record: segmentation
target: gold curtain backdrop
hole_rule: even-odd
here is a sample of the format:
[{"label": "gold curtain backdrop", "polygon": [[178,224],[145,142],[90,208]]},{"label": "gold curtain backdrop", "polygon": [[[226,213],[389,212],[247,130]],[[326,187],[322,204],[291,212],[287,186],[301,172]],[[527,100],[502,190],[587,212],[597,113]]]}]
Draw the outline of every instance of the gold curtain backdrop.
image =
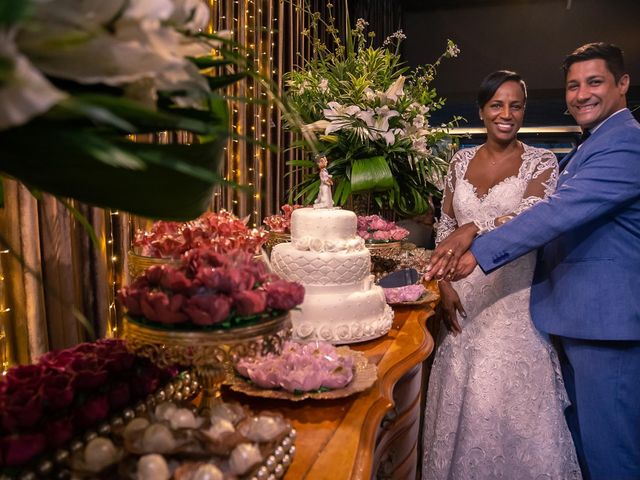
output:
[{"label": "gold curtain backdrop", "polygon": [[[0,366],[3,370],[13,363],[28,363],[46,351],[70,346],[90,338],[82,323],[87,322],[99,337],[118,335],[115,293],[125,280],[126,257],[134,227],[149,222],[120,212],[90,207],[72,201],[68,202],[89,220],[98,237],[98,245],[93,245],[86,232],[60,201],[46,194],[36,200],[24,186],[4,178],[5,206],[0,213],[0,232],[3,244],[0,248]],[[275,213],[287,199],[289,188],[299,182],[299,172],[292,172],[285,162],[298,157],[296,152],[287,150],[291,136],[284,131],[282,115],[271,100],[265,88],[252,78],[228,88],[231,129],[236,135],[228,140],[223,174],[228,180],[252,187],[252,193],[247,193],[227,187],[217,188],[210,203],[213,210],[227,209],[242,217],[250,215],[250,225],[260,226],[264,216]],[[282,74],[301,64],[311,53],[309,42],[300,33],[310,23],[303,7],[304,0],[204,0],[212,11],[209,31],[232,30],[234,38],[247,48],[255,62],[256,70],[273,81],[276,91],[283,92]],[[152,141],[189,143],[189,138],[158,133]],[[272,152],[265,144],[276,146]]]}]

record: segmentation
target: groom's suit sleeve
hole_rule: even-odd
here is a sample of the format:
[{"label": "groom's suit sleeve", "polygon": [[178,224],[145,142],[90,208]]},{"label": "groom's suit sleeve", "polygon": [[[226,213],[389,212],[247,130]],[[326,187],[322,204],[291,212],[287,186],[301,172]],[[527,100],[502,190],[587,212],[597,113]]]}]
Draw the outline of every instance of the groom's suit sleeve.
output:
[{"label": "groom's suit sleeve", "polygon": [[[473,255],[484,272],[488,273],[531,251],[539,248],[566,232],[605,215],[613,214],[615,210],[640,197],[640,138],[637,129],[626,129],[610,141],[600,141],[587,155],[570,178],[564,180],[553,194],[500,227],[476,238],[471,248]],[[578,153],[571,161],[578,160]]]}]

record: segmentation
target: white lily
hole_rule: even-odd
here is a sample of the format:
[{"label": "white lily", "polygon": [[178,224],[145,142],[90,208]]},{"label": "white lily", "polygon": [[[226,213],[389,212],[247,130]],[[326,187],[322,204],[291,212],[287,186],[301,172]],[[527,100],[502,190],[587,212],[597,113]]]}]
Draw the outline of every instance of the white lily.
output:
[{"label": "white lily", "polygon": [[35,27],[20,34],[17,41],[19,47],[45,74],[86,84],[100,83],[112,86],[126,86],[137,83],[144,85],[149,84],[150,91],[145,96],[153,99],[156,90],[173,91],[186,91],[187,95],[175,99],[184,105],[197,106],[209,91],[208,84],[193,64],[186,59],[186,55],[194,56],[205,55],[210,52],[210,46],[198,40],[186,37],[172,26],[163,24],[175,10],[172,0],[139,0],[135,2],[120,0],[105,2],[90,0],[79,2],[70,0],[37,3],[33,19]]},{"label": "white lily", "polygon": [[13,70],[10,76],[0,87],[0,130],[18,126],[26,123],[33,118],[47,111],[66,97],[64,93],[57,89],[29,62],[27,58],[19,53],[13,40],[14,32],[0,30],[0,58],[7,60],[13,65]]},{"label": "white lily", "polygon": [[328,90],[328,80],[323,78],[319,83],[319,89],[322,93],[326,93]]},{"label": "white lily", "polygon": [[174,0],[174,8],[169,20],[169,22],[189,32],[194,33],[201,31],[207,27],[209,20],[209,9],[205,3],[200,0]]},{"label": "white lily", "polygon": [[317,132],[318,131],[323,131],[327,129],[330,125],[332,123],[326,120],[319,120],[317,121],[309,124],[303,125],[302,129],[305,131]]},{"label": "white lily", "polygon": [[404,87],[405,77],[400,75],[396,80],[384,93],[380,92],[377,92],[377,95],[380,99],[382,105],[395,104],[400,97],[404,96],[403,85]]},{"label": "white lily", "polygon": [[400,115],[398,111],[389,109],[389,107],[385,105],[374,110],[369,109],[358,113],[357,117],[363,120],[371,130],[373,139],[383,138],[388,145],[392,145],[395,141],[395,129],[392,131],[389,130],[389,119]]},{"label": "white lily", "polygon": [[347,129],[353,127],[354,117],[357,117],[361,111],[359,107],[354,105],[344,106],[336,101],[327,103],[329,108],[323,110],[323,114],[326,119],[330,121],[330,125],[325,130],[325,135],[347,128]]}]

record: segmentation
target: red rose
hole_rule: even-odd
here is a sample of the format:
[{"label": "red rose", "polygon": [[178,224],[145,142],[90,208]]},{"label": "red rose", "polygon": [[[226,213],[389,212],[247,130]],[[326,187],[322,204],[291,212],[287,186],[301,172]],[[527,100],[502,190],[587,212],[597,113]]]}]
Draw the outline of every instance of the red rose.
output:
[{"label": "red rose", "polygon": [[15,391],[8,395],[5,399],[1,414],[3,427],[9,431],[14,431],[23,428],[28,428],[32,427],[39,421],[42,416],[43,411],[42,398],[35,390],[25,390],[21,391]]},{"label": "red rose", "polygon": [[58,410],[66,407],[71,404],[74,398],[73,377],[70,373],[62,371],[49,370],[42,379],[40,390],[43,400],[50,410]]},{"label": "red rose", "polygon": [[131,396],[135,399],[142,398],[156,391],[159,387],[162,381],[163,373],[159,368],[154,365],[148,364],[140,366],[137,370],[137,374],[131,380],[129,385],[130,387]]},{"label": "red rose", "polygon": [[221,295],[197,295],[187,300],[184,310],[194,324],[201,325],[211,325],[221,322],[229,316],[231,304],[231,298]]},{"label": "red rose", "polygon": [[19,466],[25,464],[38,455],[45,449],[45,439],[43,434],[39,433],[27,434],[6,436],[0,439],[0,449],[5,466]]},{"label": "red rose", "polygon": [[69,416],[47,421],[44,426],[43,431],[45,436],[47,448],[54,449],[61,447],[70,441],[74,433],[74,429],[72,420],[70,416]]},{"label": "red rose", "polygon": [[112,410],[118,410],[123,408],[129,404],[131,397],[130,389],[128,382],[122,381],[114,385],[108,393],[109,401]]},{"label": "red rose", "polygon": [[84,354],[86,355],[74,359],[69,367],[70,370],[75,373],[74,386],[79,389],[90,390],[101,386],[105,384],[108,378],[108,372],[105,365],[105,359]]},{"label": "red rose", "polygon": [[234,304],[237,314],[243,316],[254,315],[262,312],[266,309],[267,303],[266,293],[261,290],[245,290],[235,293],[233,296]]},{"label": "red rose", "polygon": [[186,298],[180,294],[169,296],[165,292],[153,291],[141,299],[141,307],[144,317],[149,320],[167,324],[181,323],[188,320],[188,316],[181,310],[185,302]]},{"label": "red rose", "polygon": [[5,381],[7,384],[7,392],[30,390],[37,390],[46,367],[42,365],[35,364],[33,365],[18,365],[8,370],[5,377]]},{"label": "red rose", "polygon": [[269,308],[277,310],[290,310],[303,302],[305,290],[303,286],[294,282],[288,282],[284,280],[277,280],[270,283],[266,284],[264,288],[267,294],[267,304]]},{"label": "red rose", "polygon": [[109,403],[107,398],[104,394],[97,396],[92,396],[87,398],[86,402],[77,408],[74,413],[74,423],[79,430],[85,429],[93,425],[106,418],[109,412]]}]

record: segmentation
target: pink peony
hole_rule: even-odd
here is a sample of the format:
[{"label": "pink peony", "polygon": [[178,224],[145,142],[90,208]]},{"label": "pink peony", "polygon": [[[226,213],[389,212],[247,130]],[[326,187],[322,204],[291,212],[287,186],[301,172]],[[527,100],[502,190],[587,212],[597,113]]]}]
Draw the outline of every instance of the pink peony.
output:
[{"label": "pink peony", "polygon": [[233,294],[233,304],[238,315],[243,316],[255,315],[264,311],[265,311],[267,304],[267,296],[265,292],[261,290],[244,290]]},{"label": "pink peony", "polygon": [[231,298],[221,295],[209,295],[197,295],[192,297],[187,300],[184,310],[194,324],[203,326],[216,324],[221,322],[229,316],[231,304]]},{"label": "pink peony", "polygon": [[149,320],[167,324],[181,323],[187,321],[188,317],[182,310],[186,302],[186,297],[180,294],[168,296],[165,292],[153,291],[148,293],[145,297],[141,298],[140,304],[142,313]]},{"label": "pink peony", "polygon": [[266,284],[264,288],[267,294],[267,305],[271,308],[277,310],[289,310],[303,303],[305,290],[303,286],[294,282],[289,282],[282,280],[277,280]]}]

